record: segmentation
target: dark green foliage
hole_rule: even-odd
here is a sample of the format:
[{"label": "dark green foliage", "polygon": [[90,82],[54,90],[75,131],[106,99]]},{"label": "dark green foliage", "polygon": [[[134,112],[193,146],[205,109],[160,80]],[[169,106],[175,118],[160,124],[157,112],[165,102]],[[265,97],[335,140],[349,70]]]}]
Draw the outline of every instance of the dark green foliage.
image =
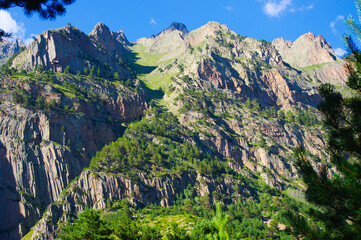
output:
[{"label": "dark green foliage", "polygon": [[71,4],[75,2],[75,0],[20,0],[4,0],[0,2],[0,9],[6,9],[14,7],[19,7],[23,8],[25,14],[29,16],[33,14],[34,13],[38,13],[41,18],[46,19],[55,19],[57,15],[63,15],[66,11],[64,6]]},{"label": "dark green foliage", "polygon": [[[302,174],[302,178],[307,186],[306,195],[306,199],[317,206],[317,209],[311,209],[309,213],[315,221],[311,222],[303,217],[295,214],[289,213],[289,218],[294,230],[295,235],[300,235],[305,238],[310,239],[361,239],[361,216],[360,212],[361,206],[361,98],[361,53],[355,46],[350,37],[346,36],[345,40],[348,45],[351,54],[347,60],[346,68],[349,74],[349,79],[347,84],[353,94],[349,97],[345,97],[338,93],[333,86],[329,84],[325,84],[320,87],[319,91],[324,100],[318,107],[324,117],[324,121],[328,131],[327,147],[332,165],[338,170],[330,176],[325,166],[317,171],[313,168],[304,150],[300,146],[295,153],[297,157],[296,165]],[[352,30],[356,31],[359,38],[361,36],[359,25],[355,23],[353,19],[349,18],[347,22]],[[357,6],[360,14],[361,6],[361,1],[357,0]]]},{"label": "dark green foliage", "polygon": [[94,66],[90,69],[89,76],[93,78],[94,78],[96,74],[95,71],[95,67]]},{"label": "dark green foliage", "polygon": [[182,65],[180,64],[178,65],[177,66],[179,70],[179,73],[183,73],[184,69]]},{"label": "dark green foliage", "polygon": [[[179,110],[180,113],[184,113],[188,111],[192,111],[199,112],[206,114],[213,115],[215,109],[218,104],[222,105],[222,104],[226,105],[234,103],[233,99],[229,98],[225,92],[220,91],[212,90],[207,93],[203,91],[196,90],[194,87],[189,89],[184,89],[184,93],[179,95],[174,101],[180,101],[182,106]],[[186,74],[182,79],[185,81],[189,81],[189,78]]]},{"label": "dark green foliage", "polygon": [[194,227],[190,235],[190,238],[193,240],[206,240],[210,234],[212,235],[216,233],[217,231],[217,229],[211,221],[207,220],[203,220],[203,221],[197,223]]},{"label": "dark green foliage", "polygon": [[112,239],[129,240],[160,240],[162,236],[157,228],[146,226],[142,226],[136,221],[133,218],[126,215],[121,211],[107,215],[106,214],[102,220],[99,212],[91,209],[87,209],[79,214],[78,219],[74,220],[74,223],[69,223],[65,226],[61,228],[61,232],[59,236],[61,240],[78,240],[82,239],[97,240],[108,240]]},{"label": "dark green foliage", "polygon": [[68,66],[70,65],[66,66],[63,72],[66,74],[69,74],[70,72],[70,66]]},{"label": "dark green foliage", "polygon": [[162,239],[162,236],[158,228],[147,226],[143,226],[141,230],[141,234],[140,235],[139,240],[158,240]]},{"label": "dark green foliage", "polygon": [[38,95],[36,99],[34,101],[34,99],[28,92],[23,89],[17,89],[12,92],[12,98],[13,102],[17,104],[21,104],[23,107],[30,108],[34,108],[44,110],[61,110],[61,103],[59,100],[58,102],[54,99],[50,100],[52,101],[47,102],[42,95]]},{"label": "dark green foliage", "polygon": [[172,223],[171,226],[171,232],[169,232],[166,234],[166,238],[169,240],[191,240],[190,236],[187,233],[185,229],[181,228],[180,229],[176,223]]},{"label": "dark green foliage", "polygon": [[115,81],[116,80],[121,80],[121,78],[118,72],[115,72],[113,77]]},{"label": "dark green foliage", "polygon": [[137,240],[139,237],[139,233],[138,235],[139,229],[136,223],[129,218],[125,216],[121,216],[120,218],[115,221],[115,224],[113,224],[114,235],[123,240]]},{"label": "dark green foliage", "polygon": [[10,33],[8,33],[1,29],[0,30],[0,42],[1,42],[5,39],[7,39],[11,37],[13,35]]},{"label": "dark green foliage", "polygon": [[74,223],[65,226],[61,228],[61,233],[59,236],[61,240],[107,240],[114,239],[109,235],[113,232],[108,225],[100,218],[100,213],[92,209],[87,209],[79,215],[78,219],[74,220]]},{"label": "dark green foliage", "polygon": [[39,95],[35,101],[35,107],[39,109],[42,109],[44,106],[45,105],[44,102],[45,101],[43,96]]},{"label": "dark green foliage", "polygon": [[186,130],[181,128],[176,117],[170,113],[166,112],[162,113],[155,110],[150,114],[154,114],[150,119],[146,119],[134,124],[128,129],[123,137],[103,148],[103,150],[97,153],[91,162],[90,168],[96,171],[102,171],[114,173],[121,173],[125,174],[129,177],[136,177],[135,173],[139,171],[145,171],[158,170],[164,174],[179,173],[186,171],[193,172],[196,168],[202,175],[218,176],[224,173],[233,173],[233,171],[223,162],[216,157],[212,158],[209,154],[203,154],[197,146],[187,141],[184,141]]},{"label": "dark green foliage", "polygon": [[45,70],[43,65],[37,65],[34,70],[35,72],[39,73],[43,73]]}]

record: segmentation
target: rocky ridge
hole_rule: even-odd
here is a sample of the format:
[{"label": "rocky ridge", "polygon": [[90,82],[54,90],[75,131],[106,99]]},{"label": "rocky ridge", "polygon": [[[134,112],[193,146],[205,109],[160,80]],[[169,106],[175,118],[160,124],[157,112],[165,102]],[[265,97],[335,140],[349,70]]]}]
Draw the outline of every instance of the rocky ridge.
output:
[{"label": "rocky ridge", "polygon": [[122,60],[127,52],[127,41],[123,32],[112,32],[103,23],[98,23],[91,33],[87,35],[75,27],[69,26],[59,29],[48,30],[37,36],[33,42],[28,46],[26,50],[14,59],[11,66],[16,69],[30,71],[35,70],[41,66],[44,70],[56,72],[62,72],[68,65],[70,71],[74,74],[78,72],[89,71],[93,68],[102,70],[105,75],[111,76],[117,71],[123,79],[131,78],[130,73],[122,63]]}]

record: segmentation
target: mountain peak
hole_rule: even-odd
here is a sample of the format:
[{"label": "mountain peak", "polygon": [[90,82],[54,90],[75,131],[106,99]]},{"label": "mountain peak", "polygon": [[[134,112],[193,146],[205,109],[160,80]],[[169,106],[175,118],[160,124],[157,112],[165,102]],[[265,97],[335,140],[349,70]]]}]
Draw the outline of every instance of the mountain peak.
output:
[{"label": "mountain peak", "polygon": [[185,34],[189,33],[188,32],[187,27],[182,23],[174,22],[165,30],[175,31],[173,30],[178,30],[184,33]]},{"label": "mountain peak", "polygon": [[308,33],[301,35],[300,38],[304,38],[308,40],[313,41],[317,38],[316,37],[314,34],[315,33],[309,32]]},{"label": "mountain peak", "polygon": [[157,37],[157,36],[166,34],[171,32],[176,31],[176,30],[181,32],[182,37],[184,37],[189,33],[186,26],[183,23],[173,22],[168,28],[164,30],[160,33],[155,36],[152,37]]},{"label": "mountain peak", "polygon": [[105,23],[100,22],[98,23],[97,23],[89,35],[93,36],[96,35],[103,34],[101,35],[107,34],[107,35],[111,33],[110,29],[104,24]]}]

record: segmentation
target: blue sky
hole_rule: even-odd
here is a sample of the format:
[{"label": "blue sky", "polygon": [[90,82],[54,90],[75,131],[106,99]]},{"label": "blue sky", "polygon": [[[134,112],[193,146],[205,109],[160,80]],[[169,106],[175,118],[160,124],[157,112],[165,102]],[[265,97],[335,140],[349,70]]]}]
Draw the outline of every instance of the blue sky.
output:
[{"label": "blue sky", "polygon": [[0,11],[0,28],[10,31],[25,41],[29,42],[33,35],[37,35],[47,29],[63,27],[70,23],[88,34],[98,22],[103,22],[113,31],[123,30],[130,41],[134,41],[142,37],[148,37],[161,31],[175,21],[184,23],[190,31],[200,27],[210,21],[216,21],[229,26],[232,30],[241,35],[271,41],[278,37],[293,41],[303,34],[311,31],[316,35],[322,34],[340,54],[344,46],[340,35],[347,31],[343,19],[351,14],[357,18],[353,0],[206,0],[157,0],[147,1],[135,0],[131,1],[117,0],[78,0],[73,4],[67,7],[67,13],[63,16],[58,17],[55,21],[43,21],[36,15],[25,17],[21,8],[11,8],[8,12]]}]

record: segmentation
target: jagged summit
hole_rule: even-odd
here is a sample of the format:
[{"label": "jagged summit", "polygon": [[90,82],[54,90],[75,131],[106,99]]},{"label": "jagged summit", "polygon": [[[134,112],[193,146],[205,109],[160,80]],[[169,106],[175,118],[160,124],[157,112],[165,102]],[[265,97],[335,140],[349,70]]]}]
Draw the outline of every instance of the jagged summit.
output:
[{"label": "jagged summit", "polygon": [[325,39],[324,37],[320,35],[316,37],[313,33],[309,32],[301,36],[293,42],[288,40],[287,41],[282,38],[275,39],[272,43],[278,51],[282,57],[284,61],[293,66],[299,67],[303,67],[330,62],[337,60],[337,57],[330,45]]}]

